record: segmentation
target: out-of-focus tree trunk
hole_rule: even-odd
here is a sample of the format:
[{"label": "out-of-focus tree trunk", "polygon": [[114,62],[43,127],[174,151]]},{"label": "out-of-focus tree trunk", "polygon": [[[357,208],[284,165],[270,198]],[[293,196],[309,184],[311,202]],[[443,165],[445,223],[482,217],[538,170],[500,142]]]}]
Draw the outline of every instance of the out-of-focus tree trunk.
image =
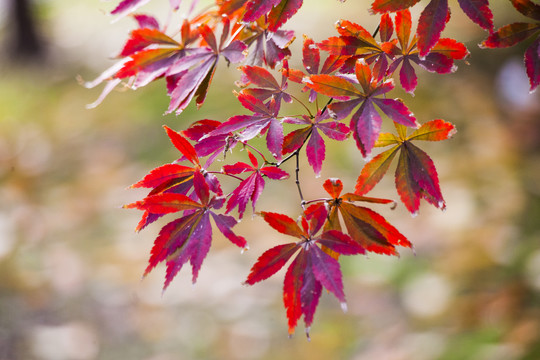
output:
[{"label": "out-of-focus tree trunk", "polygon": [[32,11],[32,0],[10,0],[9,7],[8,30],[9,34],[8,43],[8,54],[11,59],[15,61],[38,61],[42,60],[45,54],[43,44],[38,34],[35,18]]}]

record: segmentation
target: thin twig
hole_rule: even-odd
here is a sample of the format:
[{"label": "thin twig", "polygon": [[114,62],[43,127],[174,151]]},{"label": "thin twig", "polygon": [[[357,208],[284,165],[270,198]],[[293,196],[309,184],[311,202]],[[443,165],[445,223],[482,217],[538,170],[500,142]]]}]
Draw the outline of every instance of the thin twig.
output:
[{"label": "thin twig", "polygon": [[303,210],[305,211],[305,202],[301,189],[299,178],[299,170],[300,172],[299,165],[299,152],[296,152],[296,172],[295,170],[296,176],[296,183],[301,201],[301,205]]},{"label": "thin twig", "polygon": [[378,25],[376,29],[372,35],[373,38],[377,35],[380,29],[380,25]]}]

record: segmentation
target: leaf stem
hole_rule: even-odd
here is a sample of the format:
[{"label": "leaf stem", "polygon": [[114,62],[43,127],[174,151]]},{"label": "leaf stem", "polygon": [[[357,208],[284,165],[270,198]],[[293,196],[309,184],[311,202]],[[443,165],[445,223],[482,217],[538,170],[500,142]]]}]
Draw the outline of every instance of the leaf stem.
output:
[{"label": "leaf stem", "polygon": [[319,198],[317,199],[310,200],[308,201],[304,201],[304,205],[306,205],[317,202],[323,202],[323,201],[325,202],[333,200],[334,199],[328,198]]},{"label": "leaf stem", "polygon": [[264,163],[268,163],[268,162],[263,154],[258,149],[251,145],[246,141],[247,142],[242,142],[244,145],[250,148],[256,152],[260,155]]},{"label": "leaf stem", "polygon": [[304,107],[308,113],[311,119],[312,117],[313,119],[313,115],[308,107],[299,99],[293,95],[291,94],[287,94],[290,96]]},{"label": "leaf stem", "polygon": [[240,181],[241,181],[245,180],[241,178],[234,175],[225,173],[226,172],[210,171],[205,172],[207,173],[216,174],[225,175],[236,179]]}]

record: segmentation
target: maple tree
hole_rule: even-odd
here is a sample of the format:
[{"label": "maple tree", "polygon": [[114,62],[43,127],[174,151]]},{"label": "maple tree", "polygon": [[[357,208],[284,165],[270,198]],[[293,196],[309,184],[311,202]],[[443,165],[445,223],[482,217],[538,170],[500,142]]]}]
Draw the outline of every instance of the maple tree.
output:
[{"label": "maple tree", "polygon": [[[308,335],[323,288],[336,297],[345,309],[345,296],[339,262],[340,256],[371,253],[399,256],[398,247],[411,248],[413,244],[380,214],[371,208],[376,204],[396,206],[393,200],[366,196],[387,173],[394,158],[399,154],[395,174],[395,185],[401,201],[411,214],[418,214],[422,198],[439,209],[446,207],[434,162],[428,154],[416,145],[416,141],[439,141],[449,139],[456,131],[454,125],[441,119],[426,121],[418,120],[404,100],[390,96],[395,88],[394,77],[408,94],[413,94],[418,85],[417,69],[445,75],[457,70],[456,64],[470,56],[463,42],[440,36],[450,19],[449,0],[432,0],[422,9],[415,31],[410,9],[420,0],[374,0],[369,11],[380,18],[378,27],[370,31],[351,20],[343,19],[336,23],[337,35],[317,42],[304,34],[301,58],[303,69],[289,67],[289,58],[296,58],[288,47],[295,38],[294,31],[283,28],[303,5],[303,0],[219,0],[196,15],[189,15],[178,29],[168,29],[150,15],[133,13],[150,0],[122,0],[111,12],[117,19],[130,14],[139,26],[130,34],[118,56],[119,61],[86,87],[106,83],[94,107],[122,81],[135,89],[164,78],[170,100],[167,112],[179,114],[194,100],[198,108],[203,105],[221,59],[239,65],[237,100],[250,113],[233,115],[225,119],[200,119],[179,132],[165,127],[167,135],[180,154],[177,160],[156,168],[132,186],[151,189],[146,197],[124,207],[144,211],[137,232],[167,214],[177,214],[176,218],[162,227],[154,243],[145,275],[163,261],[167,267],[164,290],[189,260],[194,283],[211,246],[213,224],[234,245],[246,250],[248,241],[231,230],[244,215],[248,206],[276,231],[296,238],[295,242],[273,246],[259,257],[244,283],[252,285],[270,277],[291,261],[284,278],[283,297],[290,335],[294,333],[299,319],[303,316]],[[458,0],[458,5],[471,20],[489,33],[481,48],[503,48],[534,38],[525,52],[524,61],[532,92],[540,85],[540,6],[529,0],[509,0],[516,9],[533,21],[508,24],[495,31],[489,0]],[[330,197],[313,199],[304,196],[299,178],[301,149],[316,176],[320,176],[326,157],[326,139],[342,142],[352,139],[366,162],[361,169],[353,192],[343,193],[343,182],[336,178],[327,179],[322,186]],[[257,211],[257,202],[264,191],[266,181],[282,181],[292,176],[281,167],[292,160],[296,161],[295,182],[299,200],[299,221],[275,211]],[[249,162],[239,162],[217,166],[216,161],[235,149],[244,149]],[[381,133],[383,120],[395,125],[395,133]],[[301,114],[291,115],[289,103],[297,103],[305,111]],[[230,192],[224,192],[220,184],[228,178],[234,186]],[[172,14],[181,6],[180,0],[169,0]],[[260,148],[254,138],[265,138],[266,149]],[[373,156],[371,152],[381,147],[391,147]]]}]

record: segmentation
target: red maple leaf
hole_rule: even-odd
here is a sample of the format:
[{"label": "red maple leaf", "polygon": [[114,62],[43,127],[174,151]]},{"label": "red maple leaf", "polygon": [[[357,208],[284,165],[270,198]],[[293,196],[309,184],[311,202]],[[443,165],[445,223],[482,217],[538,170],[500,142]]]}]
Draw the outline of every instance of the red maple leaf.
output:
[{"label": "red maple leaf", "polygon": [[298,11],[303,4],[303,0],[249,0],[245,6],[246,10],[243,17],[243,21],[250,22],[255,21],[267,14],[268,28],[272,31],[276,31]]},{"label": "red maple leaf", "polygon": [[384,14],[379,25],[381,42],[380,43],[363,27],[355,23],[345,20],[341,20],[336,24],[336,28],[340,35],[339,37],[332,37],[318,44],[320,49],[326,51],[335,56],[342,56],[349,57],[341,71],[349,73],[354,71],[355,64],[358,59],[363,59],[369,64],[374,64],[374,74],[378,75],[377,80],[382,80],[386,74],[389,62],[389,60],[393,57],[392,50],[395,46],[396,40],[391,40],[393,29],[392,23],[389,15]]},{"label": "red maple leaf", "polygon": [[248,88],[241,91],[242,93],[251,95],[264,102],[270,98],[274,99],[278,108],[279,108],[282,100],[288,103],[292,102],[291,96],[285,91],[288,87],[286,75],[282,75],[281,85],[279,84],[272,74],[267,70],[258,66],[243,66],[239,68],[243,73],[241,86],[245,86],[252,84],[259,87],[255,88]]},{"label": "red maple leaf", "polygon": [[[133,188],[148,188],[152,189],[146,198],[163,194],[178,194],[187,195],[194,186],[193,179],[196,174],[202,174],[204,170],[199,161],[199,158],[194,147],[179,133],[165,126],[164,127],[171,141],[184,158],[193,164],[193,167],[183,165],[175,163],[166,164],[154,169],[141,180],[130,187]],[[155,212],[146,211],[136,229],[138,231],[142,229],[163,215]],[[214,193],[221,195],[222,193],[219,183],[213,174],[204,172],[204,179]],[[133,207],[127,204],[126,208]]]},{"label": "red maple leaf", "polygon": [[260,212],[264,220],[273,228],[283,234],[290,235],[301,240],[297,242],[276,246],[264,252],[253,266],[245,282],[250,285],[266,279],[273,275],[283,267],[294,254],[299,252],[287,270],[284,281],[283,298],[288,320],[289,334],[293,334],[298,321],[303,314],[306,328],[306,333],[309,339],[309,331],[322,291],[323,287],[336,296],[341,303],[344,311],[346,310],[345,295],[343,290],[342,275],[338,261],[322,250],[320,246],[326,247],[337,253],[344,255],[364,254],[365,250],[348,236],[336,230],[325,231],[317,235],[326,217],[326,212],[323,207],[321,211],[315,212],[308,216],[304,215],[301,220],[302,228],[292,219],[285,215],[269,212]]},{"label": "red maple leaf", "polygon": [[319,176],[322,168],[322,164],[325,158],[325,143],[323,138],[320,133],[322,133],[335,140],[344,141],[351,130],[345,125],[330,118],[328,110],[321,114],[319,110],[316,116],[312,117],[304,116],[300,118],[287,118],[283,121],[286,123],[300,125],[308,125],[293,131],[284,138],[283,147],[283,155],[287,154],[299,149],[307,140],[306,151],[306,155],[309,163],[312,167],[317,177]]},{"label": "red maple leaf", "polygon": [[379,134],[382,121],[381,117],[375,107],[376,106],[385,114],[394,121],[410,127],[417,127],[416,119],[407,107],[398,99],[377,98],[377,96],[386,94],[394,88],[392,79],[383,82],[375,79],[381,78],[376,74],[374,75],[368,65],[360,59],[356,64],[355,69],[356,78],[351,80],[358,82],[363,90],[358,89],[353,83],[344,77],[332,75],[311,75],[305,79],[307,86],[321,94],[340,99],[352,98],[352,99],[332,103],[327,107],[337,120],[343,119],[352,113],[350,127],[357,145],[364,157],[369,155]]},{"label": "red maple leaf", "polygon": [[248,93],[240,92],[238,95],[238,99],[245,108],[253,112],[253,115],[237,115],[230,118],[206,136],[214,136],[228,134],[243,129],[237,136],[237,139],[242,142],[247,141],[262,133],[267,133],[266,139],[268,148],[274,157],[279,160],[281,157],[283,141],[283,127],[280,119],[278,119],[278,113],[279,109],[276,102],[273,98],[266,104],[256,97]]},{"label": "red maple leaf", "polygon": [[256,203],[265,186],[264,176],[274,180],[282,180],[289,177],[288,173],[274,166],[266,166],[260,167],[256,158],[252,153],[248,151],[249,158],[252,165],[241,162],[231,165],[223,165],[223,171],[225,174],[236,175],[248,172],[252,172],[252,174],[242,181],[238,187],[230,194],[226,209],[226,213],[228,213],[238,206],[239,218],[242,218],[248,202],[251,200],[254,212]]},{"label": "red maple leaf", "polygon": [[127,206],[129,208],[136,208],[152,215],[160,216],[171,213],[183,212],[183,216],[166,224],[161,230],[154,243],[145,276],[158,264],[165,261],[167,267],[164,291],[186,262],[190,261],[192,268],[192,282],[196,282],[202,263],[210,248],[212,239],[212,226],[210,222],[210,216],[218,228],[232,243],[244,249],[247,245],[244,238],[235,234],[231,229],[237,222],[233,217],[215,213],[213,210],[220,209],[226,200],[222,197],[210,196],[210,190],[201,172],[195,172],[193,176],[194,189],[199,202],[193,200],[184,194],[174,193],[163,193],[151,195],[142,200]]},{"label": "red maple leaf", "polygon": [[261,66],[265,63],[269,68],[274,69],[276,65],[287,57],[291,55],[291,51],[289,50],[289,46],[295,38],[294,31],[288,30],[283,30],[279,29],[274,32],[269,31],[265,23],[264,18],[258,19],[258,21],[244,25],[244,31],[241,31],[235,39],[244,42],[250,49],[247,57],[245,63],[252,66]]},{"label": "red maple leaf", "polygon": [[403,88],[408,92],[413,94],[417,84],[417,77],[414,69],[411,63],[415,63],[428,71],[443,74],[454,72],[457,68],[453,61],[463,59],[469,55],[469,53],[465,46],[461,43],[449,38],[440,38],[431,49],[428,54],[423,57],[420,57],[416,35],[411,38],[411,28],[412,24],[410,11],[407,9],[396,12],[395,23],[396,31],[399,44],[394,50],[396,57],[388,69],[389,75],[395,72],[401,64],[401,69],[399,75],[400,82]]},{"label": "red maple leaf", "polygon": [[[450,12],[448,4],[448,0],[431,0],[421,13],[417,31],[419,55],[422,57],[426,56],[429,52],[437,43],[450,17]],[[484,29],[491,32],[493,29],[493,16],[489,6],[488,0],[458,0],[459,5],[463,11],[471,20]],[[377,13],[394,12],[407,9],[420,1],[418,0],[375,0],[372,4],[371,10]]]},{"label": "red maple leaf", "polygon": [[227,151],[232,150],[238,142],[238,139],[232,133],[207,136],[223,123],[215,120],[206,119],[195,122],[187,129],[182,132],[183,135],[195,142],[194,148],[198,156],[201,157],[209,156],[205,164],[205,168],[208,168],[216,159],[219,155],[223,155],[224,158]]},{"label": "red maple leaf", "polygon": [[[303,58],[302,62],[307,74],[302,71],[294,69],[285,69],[284,73],[292,82],[302,83],[306,75],[325,74],[330,74],[336,71],[342,67],[347,57],[340,54],[336,55],[330,54],[326,59],[321,68],[320,65],[320,51],[318,45],[310,38],[304,35],[304,41],[302,50]],[[303,91],[310,90],[309,99],[310,102],[314,102],[317,94],[314,90],[309,89],[306,85],[302,90]]]},{"label": "red maple leaf", "polygon": [[219,56],[222,55],[230,62],[235,63],[244,59],[243,51],[248,47],[243,42],[236,40],[228,42],[227,37],[229,33],[229,21],[224,17],[222,34],[219,45],[211,28],[204,24],[200,25],[198,30],[207,46],[186,50],[186,55],[175,61],[167,70],[166,74],[168,86],[168,93],[171,99],[167,113],[175,111],[178,115],[187,107],[191,100],[195,97],[197,106],[202,106],[207,94],[208,88],[215,72]]},{"label": "red maple leaf", "polygon": [[525,51],[524,60],[525,65],[530,84],[530,91],[534,91],[540,84],[540,6],[529,0],[510,0],[516,9],[524,15],[538,22],[535,23],[517,22],[506,25],[500,28],[496,31],[490,34],[488,38],[479,45],[483,48],[503,48],[515,45],[527,39],[536,35],[536,39],[532,43]]},{"label": "red maple leaf", "polygon": [[387,222],[385,218],[376,212],[368,208],[354,204],[356,202],[365,202],[379,204],[395,204],[393,200],[361,196],[357,194],[349,193],[341,195],[343,187],[341,180],[337,179],[327,179],[323,185],[325,189],[331,197],[330,199],[322,200],[313,205],[308,208],[309,212],[321,211],[318,209],[327,206],[330,210],[323,230],[334,230],[343,231],[338,214],[340,214],[348,234],[351,238],[368,251],[388,255],[399,255],[396,249],[397,246],[412,247],[411,243],[397,229]]},{"label": "red maple leaf", "polygon": [[382,133],[374,146],[381,147],[392,145],[392,147],[376,156],[368,163],[363,168],[356,184],[355,193],[359,195],[363,195],[372,189],[382,178],[387,171],[392,161],[398,152],[400,153],[399,161],[395,174],[396,187],[402,201],[410,212],[414,214],[418,212],[421,198],[425,199],[430,203],[441,209],[446,207],[439,185],[438,176],[432,159],[423,151],[411,143],[415,140],[438,141],[450,138],[456,131],[453,124],[441,120],[433,120],[424,124],[410,135],[406,135],[406,128],[399,124],[395,124],[398,134]]}]

